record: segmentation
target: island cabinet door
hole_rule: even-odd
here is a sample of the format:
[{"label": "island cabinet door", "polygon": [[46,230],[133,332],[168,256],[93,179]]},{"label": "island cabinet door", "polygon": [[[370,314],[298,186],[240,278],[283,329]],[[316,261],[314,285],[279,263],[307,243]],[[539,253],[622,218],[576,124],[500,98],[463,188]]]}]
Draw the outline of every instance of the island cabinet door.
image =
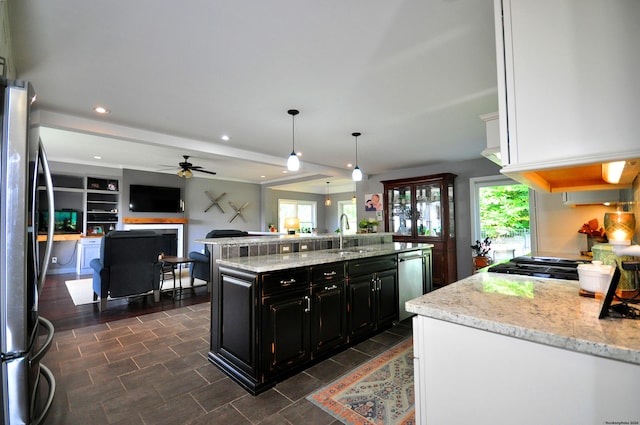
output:
[{"label": "island cabinet door", "polygon": [[392,324],[399,316],[397,271],[395,269],[376,273],[376,323],[377,327],[384,327]]},{"label": "island cabinet door", "polygon": [[312,316],[311,324],[312,336],[312,355],[318,355],[346,343],[346,303],[345,280],[324,283],[312,286],[312,306],[311,310]]},{"label": "island cabinet door", "polygon": [[255,344],[256,332],[257,311],[255,289],[256,285],[254,276],[230,270],[221,272],[220,283],[217,287],[216,308],[212,308],[212,339],[211,343],[214,356],[222,357],[226,363],[230,363],[235,368],[255,379],[257,372],[257,348]]},{"label": "island cabinet door", "polygon": [[349,334],[351,338],[357,338],[365,335],[373,331],[376,325],[375,302],[376,281],[372,275],[356,276],[349,279],[348,288],[348,316]]},{"label": "island cabinet door", "polygon": [[265,379],[288,370],[292,367],[310,360],[310,313],[311,301],[308,290],[299,290],[263,298],[262,305],[262,327],[263,335],[262,358],[263,372]]}]

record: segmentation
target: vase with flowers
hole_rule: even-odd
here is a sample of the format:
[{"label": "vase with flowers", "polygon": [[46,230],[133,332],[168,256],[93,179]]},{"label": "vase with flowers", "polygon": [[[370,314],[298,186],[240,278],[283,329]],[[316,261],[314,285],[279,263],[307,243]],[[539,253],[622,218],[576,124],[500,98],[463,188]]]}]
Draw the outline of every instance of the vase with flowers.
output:
[{"label": "vase with flowers", "polygon": [[470,246],[474,253],[473,258],[474,271],[481,268],[485,267],[491,264],[491,259],[488,255],[491,249],[491,241],[488,237],[481,241],[476,239],[475,244]]}]

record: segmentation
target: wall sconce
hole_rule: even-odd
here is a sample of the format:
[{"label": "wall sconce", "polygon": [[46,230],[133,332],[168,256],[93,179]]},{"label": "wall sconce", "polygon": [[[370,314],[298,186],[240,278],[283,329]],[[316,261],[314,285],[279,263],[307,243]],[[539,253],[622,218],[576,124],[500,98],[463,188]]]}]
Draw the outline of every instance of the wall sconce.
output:
[{"label": "wall sconce", "polygon": [[287,217],[286,219],[285,217],[284,226],[286,230],[287,228],[288,234],[295,234],[296,230],[299,230],[300,225],[299,220],[297,217]]},{"label": "wall sconce", "polygon": [[605,231],[609,242],[614,245],[630,245],[635,231],[635,215],[630,212],[615,211],[617,212],[605,213],[604,222]]}]

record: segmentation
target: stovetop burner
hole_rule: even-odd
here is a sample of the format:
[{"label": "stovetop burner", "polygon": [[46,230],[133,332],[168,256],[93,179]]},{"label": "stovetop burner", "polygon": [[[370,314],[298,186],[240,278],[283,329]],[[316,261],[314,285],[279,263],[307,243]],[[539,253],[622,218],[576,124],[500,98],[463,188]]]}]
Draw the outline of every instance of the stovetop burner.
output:
[{"label": "stovetop burner", "polygon": [[546,278],[551,278],[573,280],[579,280],[577,268],[579,264],[587,263],[589,261],[573,260],[550,257],[520,256],[522,257],[516,257],[505,263],[500,263],[490,267],[488,271],[492,272],[523,275]]}]

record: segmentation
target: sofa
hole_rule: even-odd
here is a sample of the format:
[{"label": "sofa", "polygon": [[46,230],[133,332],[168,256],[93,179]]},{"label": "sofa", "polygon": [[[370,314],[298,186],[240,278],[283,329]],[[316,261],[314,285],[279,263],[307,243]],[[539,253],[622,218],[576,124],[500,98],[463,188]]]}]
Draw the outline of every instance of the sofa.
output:
[{"label": "sofa", "polygon": [[94,301],[100,299],[99,307],[100,311],[106,308],[108,295],[113,298],[144,294],[153,291],[155,303],[160,300],[160,284],[161,264],[158,257],[162,249],[162,236],[151,230],[114,230],[104,236],[102,241],[100,257],[91,260],[90,265],[93,270],[93,283]]}]

